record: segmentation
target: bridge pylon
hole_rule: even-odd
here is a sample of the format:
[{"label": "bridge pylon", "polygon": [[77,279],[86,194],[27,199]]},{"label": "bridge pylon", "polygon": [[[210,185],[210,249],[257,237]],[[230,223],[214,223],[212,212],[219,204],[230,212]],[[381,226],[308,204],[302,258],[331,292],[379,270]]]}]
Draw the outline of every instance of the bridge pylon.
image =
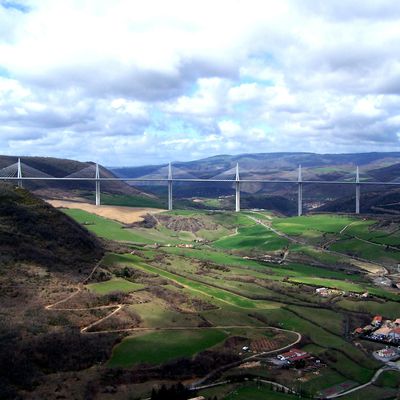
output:
[{"label": "bridge pylon", "polygon": [[299,165],[298,170],[298,212],[298,216],[301,216],[303,213],[303,187],[302,174],[302,170],[301,165]]},{"label": "bridge pylon", "polygon": [[96,168],[95,177],[96,181],[95,184],[96,193],[95,194],[95,198],[96,206],[100,206],[101,204],[101,197],[100,178],[100,174],[99,167],[98,163],[96,163]]},{"label": "bridge pylon", "polygon": [[355,212],[356,214],[360,214],[360,183],[359,172],[359,168],[357,165],[356,170],[356,199]]},{"label": "bridge pylon", "polygon": [[172,173],[172,167],[171,162],[169,162],[168,169],[168,209],[170,212],[173,208],[173,197],[172,184],[173,180]]},{"label": "bridge pylon", "polygon": [[239,169],[239,165],[237,162],[236,169],[235,188],[235,210],[236,212],[240,212],[241,208],[240,203],[240,180]]},{"label": "bridge pylon", "polygon": [[19,178],[22,178],[22,169],[21,160],[22,159],[18,158],[17,167],[17,173],[18,183],[18,187],[21,188],[23,187],[22,179]]}]

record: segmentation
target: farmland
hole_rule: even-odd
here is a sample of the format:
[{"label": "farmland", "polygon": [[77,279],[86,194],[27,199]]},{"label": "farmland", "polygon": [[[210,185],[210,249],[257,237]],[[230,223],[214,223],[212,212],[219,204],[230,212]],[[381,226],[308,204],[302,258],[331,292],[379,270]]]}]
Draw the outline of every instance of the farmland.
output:
[{"label": "farmland", "polygon": [[[386,270],[386,276],[395,281],[396,275],[392,268],[400,254],[395,248],[397,232],[379,221],[359,219],[352,216],[317,215],[291,218],[274,217],[270,214],[244,212],[240,214],[202,211],[173,211],[154,215],[151,224],[126,225],[81,210],[67,209],[66,213],[103,239],[119,242],[123,248],[117,253],[109,252],[83,289],[103,298],[102,304],[115,297],[112,316],[94,327],[100,332],[119,332],[122,336],[105,367],[111,369],[120,368],[141,373],[141,391],[147,381],[148,392],[169,365],[174,365],[174,373],[168,372],[171,381],[199,378],[229,363],[239,364],[251,355],[262,363],[245,371],[251,377],[273,378],[297,391],[300,385],[305,392],[313,395],[331,386],[347,381],[366,383],[382,364],[353,342],[351,335],[354,329],[378,313],[390,318],[397,318],[400,298],[396,289],[375,285],[375,276],[366,268],[357,267],[356,262],[373,262],[377,271]],[[266,351],[273,355],[290,344],[302,347],[321,360],[323,366],[316,375],[303,372],[293,378],[291,370],[278,372],[256,353]],[[207,395],[217,395],[227,399],[256,398],[268,395],[272,398],[291,398],[285,394],[272,392],[269,387],[239,384],[226,389],[206,391]],[[380,381],[383,386],[395,384],[396,380],[389,374]],[[332,295],[323,297],[314,290],[321,287],[332,290]],[[228,377],[241,370],[228,368],[222,375]],[[250,348],[251,353],[243,353],[242,348]],[[130,383],[132,392],[138,384]],[[371,246],[380,250],[371,253]]]}]

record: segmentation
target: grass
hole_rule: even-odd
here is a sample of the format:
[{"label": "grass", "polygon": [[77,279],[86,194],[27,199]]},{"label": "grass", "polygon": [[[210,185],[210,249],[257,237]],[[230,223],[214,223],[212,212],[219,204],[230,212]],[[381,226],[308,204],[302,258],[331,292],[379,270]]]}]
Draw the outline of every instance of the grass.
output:
[{"label": "grass", "polygon": [[269,231],[259,224],[255,226],[245,227],[238,229],[238,234],[218,240],[213,243],[213,246],[224,249],[235,249],[244,250],[255,249],[259,251],[275,251],[287,247],[289,242],[288,240],[277,235],[271,231]]},{"label": "grass", "polygon": [[[344,376],[340,374],[336,371],[329,368],[324,368],[319,376],[315,377],[304,383],[302,385],[303,390],[305,390],[313,394],[315,394],[322,390],[326,389],[337,384],[339,384],[347,380]],[[306,351],[310,351],[305,348],[304,349]]]},{"label": "grass", "polygon": [[247,384],[244,386],[242,386],[234,390],[222,399],[225,400],[264,400],[266,399],[271,400],[275,400],[296,399],[296,396],[273,391],[268,387],[264,385],[260,384]]},{"label": "grass", "polygon": [[378,379],[377,384],[380,386],[394,388],[400,388],[400,371],[386,371],[382,373]]},{"label": "grass", "polygon": [[397,394],[397,390],[390,388],[382,388],[370,385],[365,388],[354,392],[345,396],[340,397],[339,400],[358,400],[363,399],[374,400],[391,399],[395,399]]},{"label": "grass", "polygon": [[100,294],[106,294],[118,291],[119,292],[132,292],[146,287],[142,284],[134,283],[126,280],[122,278],[114,278],[107,281],[96,283],[87,284],[87,288],[95,293]]},{"label": "grass", "polygon": [[[132,207],[155,208],[165,208],[166,204],[158,199],[144,196],[133,195],[119,194],[112,194],[102,193],[101,198],[101,203],[104,205],[125,206]],[[94,200],[94,194],[89,198]]]},{"label": "grass", "polygon": [[277,218],[273,220],[273,227],[280,231],[289,235],[300,236],[309,236],[310,231],[326,233],[338,233],[347,225],[354,221],[355,219],[343,216],[323,215],[313,215],[307,216],[285,218]]},{"label": "grass", "polygon": [[136,364],[159,364],[180,357],[190,357],[215,345],[227,338],[227,334],[220,330],[215,329],[192,330],[188,329],[184,331],[176,331],[174,330],[148,333],[138,336],[126,338],[114,348],[112,356],[108,364],[109,367],[130,367]]},{"label": "grass", "polygon": [[[353,292],[375,292],[381,296],[398,297],[373,286],[360,274],[351,275],[333,268],[327,268],[291,262],[281,265],[269,264],[243,258],[237,254],[253,254],[257,251],[270,251],[279,250],[288,245],[287,241],[255,223],[243,213],[223,213],[204,211],[172,211],[171,215],[204,219],[220,225],[214,232],[207,230],[197,233],[214,241],[210,246],[202,244],[193,249],[163,247],[150,251],[143,249],[138,251],[143,257],[135,255],[108,255],[102,265],[120,264],[154,274],[180,286],[173,289],[216,305],[220,308],[187,315],[172,310],[167,300],[153,296],[147,304],[134,304],[129,307],[142,317],[142,326],[161,330],[127,337],[115,348],[109,365],[127,367],[140,363],[158,364],[179,357],[190,357],[199,352],[222,342],[224,338],[234,333],[215,329],[194,330],[203,318],[217,326],[277,326],[299,332],[310,342],[309,348],[330,364],[322,375],[305,383],[304,388],[312,392],[349,379],[363,383],[371,377],[379,364],[342,337],[343,310],[376,313],[397,317],[398,303],[391,301],[381,303],[370,301],[357,302],[347,299],[338,300],[336,311],[311,307],[319,302],[323,303],[328,300],[318,298],[299,284],[330,287]],[[117,223],[80,211],[77,217],[84,222],[90,216],[88,228],[104,237],[147,243],[174,243],[179,240],[193,240],[192,234],[173,232],[166,228],[125,230]],[[300,235],[314,242],[329,239],[354,219],[345,217],[319,216],[270,219],[278,229],[294,235]],[[289,244],[291,252],[302,252],[312,259],[328,265],[337,265],[342,259],[338,256],[319,252],[306,245]],[[235,398],[254,398],[269,388],[253,389],[247,385],[236,390]],[[358,220],[354,227],[360,236],[370,234],[371,223],[364,224]],[[214,265],[204,267],[204,261],[229,267],[220,270]],[[163,330],[161,328],[188,327],[183,330]],[[94,285],[98,289],[111,283],[103,282]],[[103,290],[114,290],[116,282],[114,278],[110,287]],[[226,236],[237,227],[238,235]],[[254,296],[273,300],[252,300]],[[123,278],[117,285],[125,284]],[[243,278],[251,279],[247,283]]]},{"label": "grass", "polygon": [[333,288],[345,291],[357,292],[358,293],[365,292],[366,288],[356,283],[350,282],[346,282],[339,280],[322,278],[309,276],[307,277],[298,277],[290,278],[290,281],[298,283],[301,283],[314,286],[322,287],[326,287]]},{"label": "grass", "polygon": [[306,319],[310,320],[317,325],[339,336],[343,335],[343,317],[341,314],[331,310],[325,309],[318,309],[318,313],[314,308],[294,306],[288,306],[288,309],[292,310],[298,315]]},{"label": "grass", "polygon": [[253,301],[242,296],[234,294],[226,290],[221,289],[209,286],[203,283],[197,282],[162,269],[142,263],[137,262],[137,258],[130,255],[115,255],[110,261],[131,264],[135,268],[141,269],[145,271],[154,273],[180,284],[190,289],[194,292],[199,292],[208,296],[233,305],[243,308],[255,308],[259,306],[256,301]]},{"label": "grass", "polygon": [[340,307],[346,310],[365,313],[366,312],[372,315],[381,315],[389,319],[394,319],[399,317],[400,312],[400,308],[398,303],[389,301],[382,303],[374,301],[365,301],[367,300],[360,301],[356,301],[348,299],[343,299],[335,303]]},{"label": "grass", "polygon": [[400,251],[391,250],[391,249],[386,250],[385,247],[380,246],[364,242],[360,240],[356,239],[349,239],[336,242],[330,246],[330,249],[339,252],[357,256],[361,257],[365,259],[373,261],[390,262],[396,262],[400,261]]}]

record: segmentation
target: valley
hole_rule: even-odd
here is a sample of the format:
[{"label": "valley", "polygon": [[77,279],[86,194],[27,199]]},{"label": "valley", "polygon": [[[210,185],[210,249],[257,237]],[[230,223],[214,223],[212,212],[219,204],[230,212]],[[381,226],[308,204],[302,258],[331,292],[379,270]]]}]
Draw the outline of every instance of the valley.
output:
[{"label": "valley", "polygon": [[[62,210],[104,240],[118,241],[121,247],[107,253],[90,276],[79,285],[80,290],[57,305],[58,312],[96,311],[99,316],[88,324],[76,321],[82,334],[98,337],[119,335],[121,341],[115,345],[110,358],[101,369],[101,387],[107,386],[115,398],[146,398],[154,387],[179,381],[189,384],[192,389],[220,382],[229,383],[198,390],[199,394],[220,399],[241,398],[256,387],[262,391],[276,390],[276,385],[259,381],[278,382],[294,392],[309,396],[323,396],[327,393],[344,391],[339,384],[350,387],[366,384],[384,364],[371,355],[379,344],[354,335],[356,329],[367,324],[377,314],[392,320],[400,317],[397,263],[399,259],[400,234],[393,223],[385,218],[319,214],[300,217],[280,217],[268,212],[244,212],[176,211],[152,214],[151,219],[144,213],[142,222],[127,225],[81,210],[69,208]],[[310,356],[304,364],[275,365],[276,356],[292,347],[300,348]],[[395,390],[376,381],[371,385],[376,400],[394,394]],[[98,389],[93,398],[108,398],[104,390]],[[254,386],[240,382],[245,379],[256,382]],[[278,398],[285,395],[272,391]]]}]

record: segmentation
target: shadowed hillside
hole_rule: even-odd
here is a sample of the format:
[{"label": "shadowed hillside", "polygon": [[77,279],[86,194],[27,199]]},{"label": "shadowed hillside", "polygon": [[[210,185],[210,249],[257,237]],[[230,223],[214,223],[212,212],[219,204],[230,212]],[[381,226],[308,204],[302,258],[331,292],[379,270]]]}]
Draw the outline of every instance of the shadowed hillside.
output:
[{"label": "shadowed hillside", "polygon": [[50,373],[62,371],[73,371],[87,368],[107,358],[115,338],[109,337],[98,338],[82,336],[74,323],[74,315],[61,316],[57,311],[49,311],[44,307],[51,302],[76,291],[76,285],[85,278],[103,254],[102,244],[89,232],[70,218],[25,190],[2,184],[0,188],[0,285],[2,289],[0,293],[0,313],[2,321],[0,327],[0,399],[13,399],[26,398],[22,391],[30,391]]},{"label": "shadowed hillside", "polygon": [[0,265],[20,263],[21,262],[36,263],[50,269],[57,270],[68,268],[76,269],[81,265],[100,257],[102,253],[100,245],[95,237],[67,216],[25,190],[14,188],[8,185],[0,185]]}]

